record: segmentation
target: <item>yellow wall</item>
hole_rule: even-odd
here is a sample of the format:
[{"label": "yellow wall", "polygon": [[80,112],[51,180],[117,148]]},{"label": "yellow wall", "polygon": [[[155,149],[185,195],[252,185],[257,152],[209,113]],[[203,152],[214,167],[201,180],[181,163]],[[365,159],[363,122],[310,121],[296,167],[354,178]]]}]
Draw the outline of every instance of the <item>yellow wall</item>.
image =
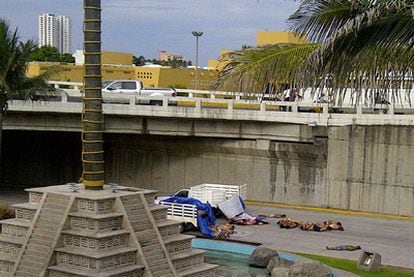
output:
[{"label": "yellow wall", "polygon": [[[149,87],[164,87],[191,88],[195,88],[195,69],[181,68],[157,67],[144,67],[135,67],[136,78],[143,82],[144,86]],[[214,83],[217,77],[217,73],[216,70],[212,70],[198,69],[199,79],[198,77],[199,82],[198,89],[210,89],[212,84]]]},{"label": "yellow wall", "polygon": [[[57,63],[37,62],[31,62],[28,66],[27,75],[30,77],[36,76],[44,72],[49,68],[53,66],[57,67],[58,72],[52,76],[51,76],[50,80],[60,81],[83,82],[83,77],[84,73],[83,66],[80,66],[72,64],[61,64]],[[102,76],[103,80],[122,79],[134,79],[134,71],[132,66],[126,67],[120,67],[116,66],[104,65],[102,68]]]},{"label": "yellow wall", "polygon": [[[146,87],[166,87],[189,88],[195,88],[195,69],[160,67],[152,67],[118,66],[102,65],[102,80],[129,79],[140,79]],[[83,66],[80,66],[72,64],[65,64],[41,62],[31,62],[28,66],[27,76],[31,77],[36,76],[42,73],[52,66],[56,66],[59,70],[57,74],[53,75],[50,79],[56,81],[83,82]],[[199,69],[199,89],[209,89],[217,77],[217,73],[216,70],[209,70]]]},{"label": "yellow wall", "polygon": [[[216,59],[209,59],[208,62],[208,66],[209,68],[213,68],[217,70],[221,70],[225,65],[225,63],[220,61]],[[220,58],[222,58],[224,54],[226,54],[230,52],[232,52],[232,50],[227,49],[224,49],[220,50]]]},{"label": "yellow wall", "polygon": [[131,66],[133,61],[133,55],[129,53],[118,52],[106,51],[102,51],[102,57],[101,55],[102,60],[102,64],[109,64],[124,65]]},{"label": "yellow wall", "polygon": [[284,43],[307,43],[307,38],[304,36],[300,36],[296,34],[291,32],[277,31],[258,31],[257,34],[256,38],[256,42],[257,46],[262,46],[271,44]]}]

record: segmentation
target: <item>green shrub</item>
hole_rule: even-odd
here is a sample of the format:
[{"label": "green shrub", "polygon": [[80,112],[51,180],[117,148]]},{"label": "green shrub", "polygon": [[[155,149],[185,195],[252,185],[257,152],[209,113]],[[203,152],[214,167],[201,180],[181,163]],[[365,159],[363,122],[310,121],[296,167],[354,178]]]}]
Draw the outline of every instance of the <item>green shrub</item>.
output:
[{"label": "green shrub", "polygon": [[13,218],[15,217],[15,213],[13,209],[9,207],[9,205],[0,203],[0,220],[6,219]]}]

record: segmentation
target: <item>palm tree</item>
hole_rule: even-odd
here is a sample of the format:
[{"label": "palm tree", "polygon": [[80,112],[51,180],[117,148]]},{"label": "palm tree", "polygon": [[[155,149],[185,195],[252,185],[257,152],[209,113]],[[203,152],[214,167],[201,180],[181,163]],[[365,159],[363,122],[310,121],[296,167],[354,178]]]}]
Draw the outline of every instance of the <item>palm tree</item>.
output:
[{"label": "palm tree", "polygon": [[101,66],[101,0],[84,0],[84,53],[85,57],[84,74],[84,88],[85,94],[83,98],[82,127],[82,162],[83,166],[82,181],[86,189],[95,190],[99,190],[103,189],[104,181],[104,161],[103,138],[103,132],[104,124],[102,110],[102,98],[101,89],[102,85]]},{"label": "palm tree", "polygon": [[[48,71],[38,76],[29,79],[26,75],[27,64],[33,51],[36,49],[36,44],[31,40],[24,42],[20,42],[17,30],[12,31],[7,21],[0,18],[0,109],[0,147],[1,145],[2,135],[3,117],[6,113],[7,109],[7,103],[12,97],[17,96],[27,99],[31,98],[35,94],[50,91],[46,81],[52,72]],[[1,149],[0,151],[0,162],[1,160]]]},{"label": "palm tree", "polygon": [[[224,87],[230,83],[235,83],[245,90],[259,90],[269,83],[277,83],[286,78],[285,82],[302,87],[322,87],[329,79],[329,85],[339,93],[341,88],[352,87],[359,91],[365,88],[365,93],[372,93],[380,91],[384,93],[389,93],[391,87],[399,87],[407,82],[407,76],[413,76],[414,40],[414,21],[411,9],[413,0],[303,0],[295,13],[288,18],[289,29],[297,33],[306,35],[313,44],[307,46],[297,45],[290,45],[289,50],[283,53],[277,45],[265,48],[248,49],[231,53],[222,59],[227,64],[220,73],[217,86]],[[283,62],[284,59],[290,59],[290,63]]]}]

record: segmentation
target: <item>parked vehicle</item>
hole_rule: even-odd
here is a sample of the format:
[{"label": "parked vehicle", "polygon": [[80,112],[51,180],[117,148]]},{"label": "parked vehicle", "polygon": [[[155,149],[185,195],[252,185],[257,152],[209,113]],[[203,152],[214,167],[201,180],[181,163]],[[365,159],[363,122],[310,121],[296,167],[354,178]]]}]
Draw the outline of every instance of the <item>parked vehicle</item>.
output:
[{"label": "parked vehicle", "polygon": [[209,202],[213,207],[217,207],[218,204],[236,195],[241,197],[245,201],[247,197],[247,184],[239,185],[217,184],[204,183],[199,185],[193,186],[189,188],[182,189],[173,194],[167,195],[162,195],[157,197],[155,201],[156,204],[159,204],[159,202],[171,197],[175,196],[179,197],[194,198],[199,200],[205,203]]},{"label": "parked vehicle", "polygon": [[176,90],[172,88],[144,88],[143,83],[139,80],[112,80],[102,82],[102,90],[104,101],[106,95],[113,95],[115,94],[143,96],[150,98],[151,99],[145,99],[139,98],[139,103],[143,104],[162,105],[162,99],[157,99],[164,97],[176,97]]},{"label": "parked vehicle", "polygon": [[209,202],[213,207],[218,208],[218,204],[219,204],[235,196],[240,196],[244,201],[247,197],[247,184],[240,185],[212,184],[205,183],[203,184],[197,185],[190,188],[178,190],[175,194],[158,196],[155,200],[155,203],[165,205],[169,207],[168,209],[167,218],[183,222],[184,227],[191,223],[195,227],[197,227],[197,208],[196,205],[167,202],[163,200],[176,196],[178,197],[193,198],[197,199],[204,203]]},{"label": "parked vehicle", "polygon": [[[187,229],[193,227],[197,228],[198,227],[197,218],[197,208],[195,205],[189,204],[185,204],[169,202],[161,201],[157,203],[159,204],[167,206],[168,206],[167,217],[169,219],[170,219],[182,222],[182,229]],[[191,227],[189,227],[189,224],[191,224]]]}]

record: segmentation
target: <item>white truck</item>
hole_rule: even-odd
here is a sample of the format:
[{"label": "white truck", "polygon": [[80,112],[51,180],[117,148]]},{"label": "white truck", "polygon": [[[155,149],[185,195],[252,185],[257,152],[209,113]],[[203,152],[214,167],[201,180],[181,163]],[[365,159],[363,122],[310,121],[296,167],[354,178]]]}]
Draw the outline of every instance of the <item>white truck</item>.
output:
[{"label": "white truck", "polygon": [[247,184],[240,185],[212,184],[206,183],[194,186],[188,189],[182,189],[171,195],[158,196],[155,200],[155,203],[165,205],[169,207],[167,217],[171,219],[183,222],[184,225],[190,223],[195,227],[197,227],[197,206],[190,204],[185,204],[166,202],[164,200],[174,196],[193,198],[197,199],[204,203],[209,202],[212,206],[217,208],[220,203],[235,196],[239,196],[245,201],[247,197]]},{"label": "white truck", "polygon": [[102,81],[102,93],[104,101],[108,102],[115,101],[113,96],[119,95],[117,96],[129,95],[138,96],[137,99],[141,104],[162,105],[162,97],[176,97],[176,90],[172,88],[144,88],[143,83],[139,80],[112,80],[110,81]]}]

